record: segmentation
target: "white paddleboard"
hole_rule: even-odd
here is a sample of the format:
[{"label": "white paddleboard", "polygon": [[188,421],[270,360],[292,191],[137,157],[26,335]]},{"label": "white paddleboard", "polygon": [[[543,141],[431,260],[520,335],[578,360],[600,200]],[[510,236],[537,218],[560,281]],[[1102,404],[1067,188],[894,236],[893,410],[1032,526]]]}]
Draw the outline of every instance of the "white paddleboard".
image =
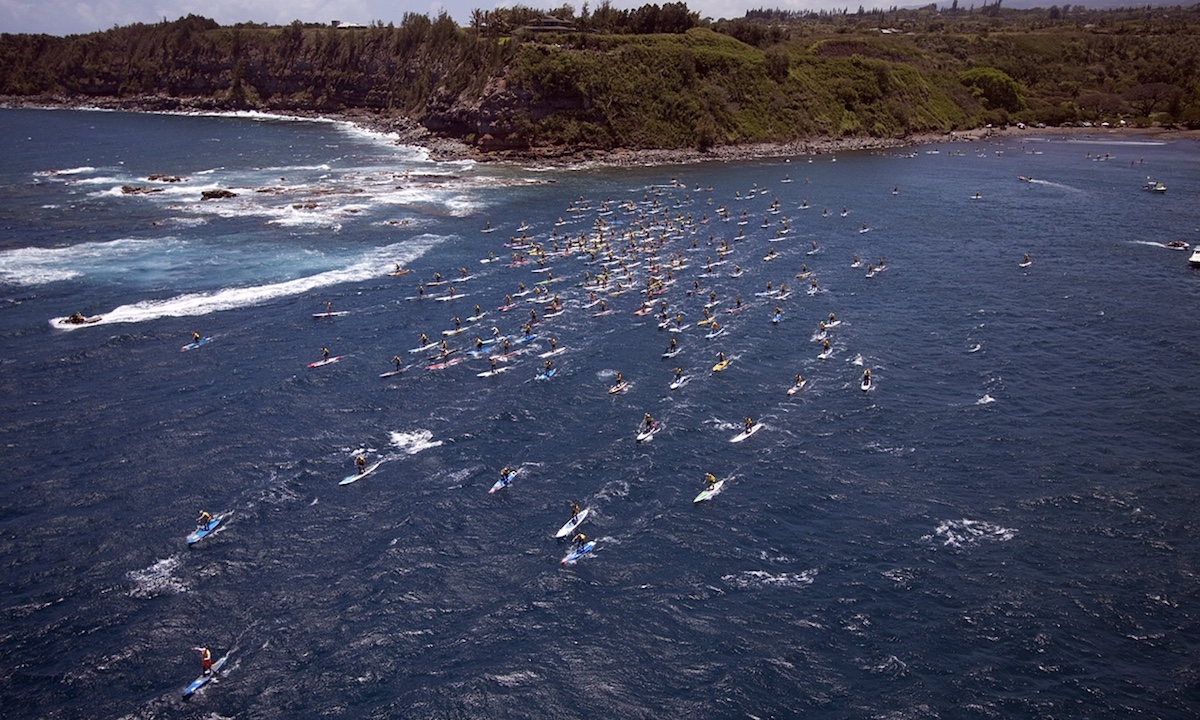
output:
[{"label": "white paddleboard", "polygon": [[355,482],[365,477],[375,471],[379,466],[383,464],[384,460],[380,460],[373,464],[366,466],[363,471],[348,476],[339,482],[339,485],[347,485]]},{"label": "white paddleboard", "polygon": [[589,513],[589,508],[584,508],[579,513],[560,528],[555,534],[556,538],[564,537],[573,532],[582,522]]},{"label": "white paddleboard", "polygon": [[762,426],[761,424],[753,424],[751,428],[736,435],[730,439],[730,442],[735,443],[741,442],[756,433]]},{"label": "white paddleboard", "polygon": [[695,503],[703,502],[713,497],[720,492],[725,481],[722,479],[715,483],[711,488],[707,488],[696,496],[693,501]]},{"label": "white paddleboard", "polygon": [[649,440],[662,429],[662,424],[659,422],[654,422],[650,428],[646,429],[640,430],[636,437],[637,442],[643,442]]}]

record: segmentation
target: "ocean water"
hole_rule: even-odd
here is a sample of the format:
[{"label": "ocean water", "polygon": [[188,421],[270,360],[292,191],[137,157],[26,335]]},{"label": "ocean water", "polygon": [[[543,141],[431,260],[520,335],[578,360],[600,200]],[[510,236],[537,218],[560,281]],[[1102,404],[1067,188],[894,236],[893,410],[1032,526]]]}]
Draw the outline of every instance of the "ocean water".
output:
[{"label": "ocean water", "polygon": [[[787,718],[1191,718],[1200,714],[1200,522],[1196,511],[1200,276],[1167,241],[1200,242],[1200,146],[1182,139],[1032,137],[774,160],[625,169],[517,167],[448,163],[343,124],[258,117],[192,117],[72,111],[1,110],[0,335],[2,342],[0,537],[4,592],[0,689],[5,717]],[[597,546],[574,565],[560,565],[570,543],[554,537],[574,501],[590,511],[580,528]],[[185,704],[180,691],[198,674],[197,645],[230,658],[222,674]],[[495,332],[514,339],[500,375],[468,351]],[[457,318],[466,331],[444,337],[455,364],[434,370],[418,339],[439,343]],[[185,541],[201,508],[226,517],[217,532],[190,547]],[[359,482],[340,486],[359,454],[384,464]],[[708,471],[726,481],[715,498],[694,504]],[[661,424],[648,442],[634,440],[645,412]],[[510,487],[488,493],[503,466],[519,470]],[[828,358],[814,336],[833,312]],[[58,322],[76,311],[101,320],[77,327]],[[698,325],[708,302],[722,335]],[[762,431],[732,444],[748,416]],[[642,293],[654,276],[669,285],[653,299]],[[1163,195],[1140,190],[1148,176],[1169,187]],[[515,344],[535,312],[534,341]],[[340,362],[310,369],[326,347]],[[201,192],[220,188],[236,197],[202,201]],[[212,342],[182,352],[196,331]],[[672,391],[675,367],[691,380]],[[544,318],[555,295],[565,312]],[[610,395],[618,371],[629,387]]]}]

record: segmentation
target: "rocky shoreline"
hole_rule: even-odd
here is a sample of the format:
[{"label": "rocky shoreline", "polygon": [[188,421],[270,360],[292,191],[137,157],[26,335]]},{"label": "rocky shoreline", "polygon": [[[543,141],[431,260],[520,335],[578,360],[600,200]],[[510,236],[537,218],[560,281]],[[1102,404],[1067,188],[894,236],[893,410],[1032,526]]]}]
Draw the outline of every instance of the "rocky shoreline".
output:
[{"label": "rocky shoreline", "polygon": [[[303,109],[247,109],[239,112],[260,112],[289,117],[347,122],[373,132],[395,137],[393,142],[425,148],[433,159],[441,161],[468,160],[485,163],[566,167],[621,167],[689,164],[830,154],[841,152],[894,149],[944,142],[973,142],[995,137],[1032,136],[1052,137],[1085,136],[1103,137],[1164,136],[1200,139],[1200,131],[1163,128],[1120,127],[984,128],[937,133],[917,133],[902,137],[816,137],[782,143],[754,143],[718,146],[705,150],[690,148],[603,149],[554,146],[516,150],[484,151],[460,139],[435,135],[412,118],[363,110],[351,110],[329,113]],[[239,111],[209,99],[148,96],[133,98],[74,98],[58,96],[18,97],[0,96],[0,108],[23,108],[93,109],[186,114],[204,113],[231,114]]]},{"label": "rocky shoreline", "polygon": [[1200,140],[1200,131],[1150,127],[1071,127],[1035,128],[1027,127],[983,128],[935,133],[916,133],[901,137],[884,138],[865,136],[841,137],[815,137],[783,143],[752,143],[718,146],[703,151],[695,148],[647,149],[620,148],[609,150],[590,148],[546,147],[523,150],[483,151],[460,140],[435,136],[412,120],[405,118],[401,121],[357,113],[344,113],[325,117],[352,123],[374,132],[396,135],[396,142],[424,147],[434,159],[444,161],[470,159],[478,162],[561,167],[619,167],[675,165],[834,154],[842,152],[886,150],[949,142],[975,142],[993,138],[1029,136],[1057,138],[1073,137],[1122,138],[1137,136],[1167,136]]}]

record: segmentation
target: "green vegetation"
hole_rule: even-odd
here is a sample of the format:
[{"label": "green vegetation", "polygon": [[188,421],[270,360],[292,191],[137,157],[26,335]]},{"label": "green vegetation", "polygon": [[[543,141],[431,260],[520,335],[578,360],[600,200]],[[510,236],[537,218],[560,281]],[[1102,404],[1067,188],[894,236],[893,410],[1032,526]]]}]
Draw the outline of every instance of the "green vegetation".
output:
[{"label": "green vegetation", "polygon": [[706,21],[679,2],[618,11],[605,2],[593,11],[566,6],[546,12],[521,6],[473,12],[470,27],[460,28],[450,17],[406,14],[399,25],[341,28],[296,23],[283,27],[245,24],[227,27],[194,15],[172,22],[128,26],[76,37],[0,34],[0,94],[14,98],[72,102],[125,101],[140,107],[254,108],[282,112],[367,112],[386,118],[410,118],[435,132],[461,138],[487,149],[539,147],[697,147],[827,136],[891,137],[1015,122],[1056,124],[1123,120],[1140,125],[1200,125],[1200,6],[1098,11],[1069,6],[1019,11],[986,4],[978,10],[926,8],[852,13],[801,13],[763,9],[734,20]]}]

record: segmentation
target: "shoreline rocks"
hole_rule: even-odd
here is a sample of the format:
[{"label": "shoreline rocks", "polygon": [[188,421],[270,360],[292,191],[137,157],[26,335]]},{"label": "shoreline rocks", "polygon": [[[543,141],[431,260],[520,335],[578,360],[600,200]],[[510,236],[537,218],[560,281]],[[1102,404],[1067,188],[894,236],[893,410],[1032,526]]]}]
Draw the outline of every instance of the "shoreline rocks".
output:
[{"label": "shoreline rocks", "polygon": [[[434,161],[469,160],[484,163],[511,164],[532,164],[563,167],[619,167],[690,164],[833,154],[843,152],[893,149],[943,142],[971,142],[993,137],[1024,136],[1060,136],[1125,137],[1133,135],[1168,135],[1200,140],[1200,131],[1152,127],[1079,128],[1073,127],[1034,128],[1030,127],[982,128],[946,132],[918,133],[901,137],[815,137],[783,142],[770,142],[717,146],[704,150],[693,148],[622,148],[606,149],[557,146],[487,150],[457,138],[436,135],[411,117],[356,109],[325,113],[301,108],[257,108],[257,112],[272,113],[295,118],[346,122],[376,133],[392,136],[394,143],[422,147]],[[59,96],[23,97],[0,97],[0,107],[88,109],[111,109],[133,112],[200,113],[233,114],[234,110],[208,98],[181,98],[154,95],[132,98],[74,98]],[[159,175],[149,179],[160,182],[178,182],[177,176]]]}]

